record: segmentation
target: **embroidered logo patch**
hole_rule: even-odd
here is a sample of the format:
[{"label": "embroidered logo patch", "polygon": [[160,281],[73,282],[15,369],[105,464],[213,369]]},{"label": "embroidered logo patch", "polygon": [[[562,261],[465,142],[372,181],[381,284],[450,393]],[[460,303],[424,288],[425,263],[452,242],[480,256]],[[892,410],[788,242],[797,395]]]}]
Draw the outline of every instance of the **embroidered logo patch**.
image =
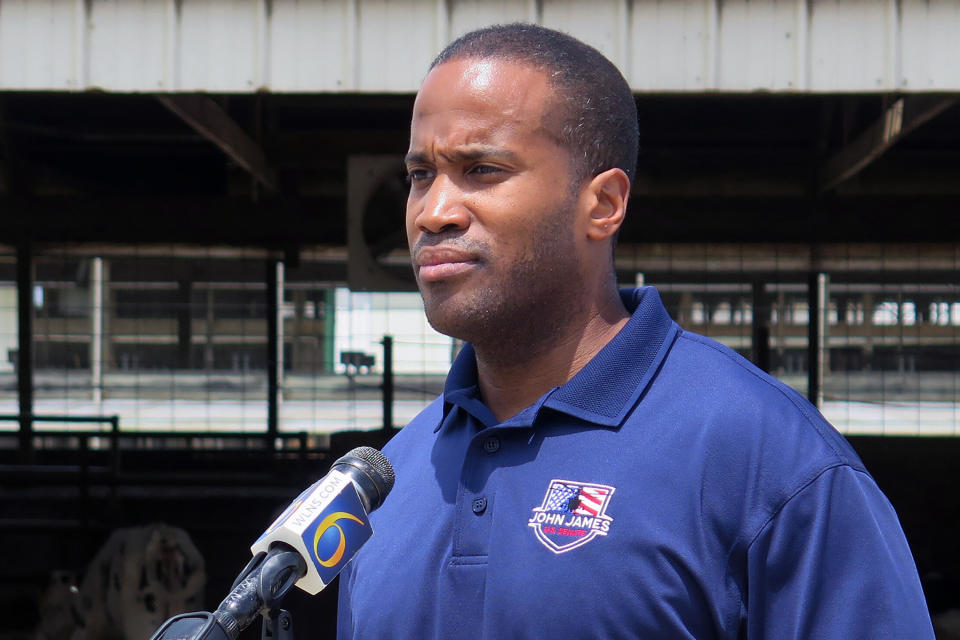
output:
[{"label": "embroidered logo patch", "polygon": [[533,508],[528,524],[533,530],[538,540],[548,549],[557,554],[563,553],[584,545],[598,536],[606,536],[613,521],[605,512],[615,488],[611,486],[557,479],[552,479],[541,505]]}]

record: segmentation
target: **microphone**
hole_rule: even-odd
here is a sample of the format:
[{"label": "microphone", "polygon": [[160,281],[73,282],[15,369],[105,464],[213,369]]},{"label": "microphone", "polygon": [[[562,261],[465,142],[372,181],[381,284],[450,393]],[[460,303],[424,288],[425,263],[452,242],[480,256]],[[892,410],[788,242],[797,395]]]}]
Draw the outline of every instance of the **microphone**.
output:
[{"label": "microphone", "polygon": [[370,447],[358,447],[334,462],[329,473],[297,497],[251,547],[253,555],[268,551],[278,543],[285,543],[298,552],[305,561],[306,572],[295,585],[313,595],[324,589],[373,533],[367,515],[380,506],[394,484],[394,472],[387,458],[379,451]]},{"label": "microphone", "polygon": [[295,585],[313,596],[329,584],[373,533],[368,515],[380,506],[393,486],[395,478],[391,464],[381,452],[371,447],[357,447],[334,462],[328,474],[300,494],[250,547],[254,556],[237,578],[229,594],[213,614],[203,612],[175,616],[162,625],[151,640],[237,640],[240,633],[263,611],[275,611],[290,588]]}]

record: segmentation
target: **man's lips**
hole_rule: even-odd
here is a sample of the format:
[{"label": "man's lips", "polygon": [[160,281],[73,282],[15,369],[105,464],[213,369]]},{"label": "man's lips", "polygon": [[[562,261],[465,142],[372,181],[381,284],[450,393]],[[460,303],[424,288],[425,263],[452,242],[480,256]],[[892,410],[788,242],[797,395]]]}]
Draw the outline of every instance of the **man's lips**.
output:
[{"label": "man's lips", "polygon": [[437,281],[461,275],[475,268],[478,260],[475,254],[456,249],[440,247],[424,247],[416,252],[415,263],[418,268],[419,279],[426,282]]}]

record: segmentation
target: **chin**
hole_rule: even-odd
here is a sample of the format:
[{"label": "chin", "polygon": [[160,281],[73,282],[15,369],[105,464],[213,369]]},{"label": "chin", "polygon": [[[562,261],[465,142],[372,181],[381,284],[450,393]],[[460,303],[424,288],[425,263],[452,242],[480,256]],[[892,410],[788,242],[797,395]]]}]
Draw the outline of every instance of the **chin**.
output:
[{"label": "chin", "polygon": [[470,315],[451,308],[449,303],[430,305],[425,304],[425,312],[429,325],[438,332],[453,338],[469,341],[470,330],[470,326],[475,323],[475,319],[471,319]]},{"label": "chin", "polygon": [[443,287],[428,286],[425,290],[421,285],[421,293],[424,303],[425,314],[430,325],[440,333],[458,339],[472,342],[482,330],[484,319],[490,317],[490,307],[483,302],[482,296],[467,296],[462,292],[444,291]]}]

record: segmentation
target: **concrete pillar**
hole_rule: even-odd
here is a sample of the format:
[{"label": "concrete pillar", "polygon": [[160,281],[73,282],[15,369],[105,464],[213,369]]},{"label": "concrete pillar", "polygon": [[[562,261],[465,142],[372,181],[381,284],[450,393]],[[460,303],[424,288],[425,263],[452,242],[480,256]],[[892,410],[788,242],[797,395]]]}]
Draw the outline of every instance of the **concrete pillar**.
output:
[{"label": "concrete pillar", "polygon": [[827,334],[829,326],[828,318],[829,294],[829,276],[825,273],[813,273],[809,281],[808,292],[808,387],[807,394],[809,401],[819,408],[823,401],[823,387],[824,375],[828,368]]},{"label": "concrete pillar", "polygon": [[208,372],[214,369],[215,364],[214,347],[215,323],[215,316],[214,312],[215,304],[215,294],[212,286],[207,289],[205,299],[205,318],[204,331],[205,337],[203,353],[203,359],[204,369]]},{"label": "concrete pillar", "polygon": [[104,311],[105,303],[104,260],[99,257],[93,257],[90,262],[90,326],[91,334],[89,358],[90,362],[92,399],[95,404],[101,405],[103,401],[104,361],[105,315]]}]

